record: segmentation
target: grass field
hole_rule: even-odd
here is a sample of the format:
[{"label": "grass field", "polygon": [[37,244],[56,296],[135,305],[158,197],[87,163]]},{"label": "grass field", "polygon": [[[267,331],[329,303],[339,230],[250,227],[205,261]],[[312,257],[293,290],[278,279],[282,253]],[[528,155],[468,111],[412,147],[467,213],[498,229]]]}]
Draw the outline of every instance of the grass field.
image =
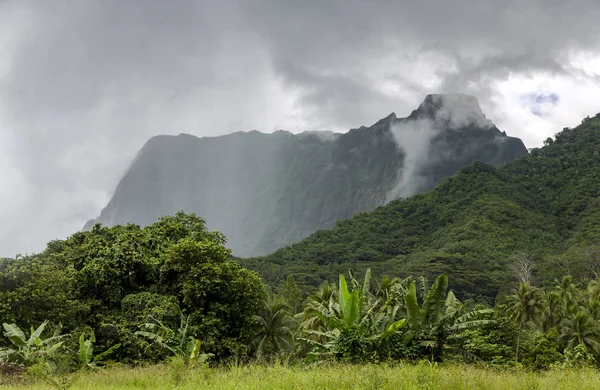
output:
[{"label": "grass field", "polygon": [[[417,366],[407,365],[388,366],[384,365],[337,365],[326,367],[314,367],[308,368],[298,367],[250,365],[252,366],[212,369],[198,369],[191,372],[175,370],[169,366],[159,365],[141,368],[116,367],[82,373],[78,375],[71,389],[252,389],[483,389],[487,390],[500,389],[600,389],[600,372],[588,369],[569,369],[535,373],[518,370],[510,371],[501,371],[456,365],[440,366],[422,364]],[[53,389],[48,383],[38,382],[7,385],[0,385],[0,389]]]}]

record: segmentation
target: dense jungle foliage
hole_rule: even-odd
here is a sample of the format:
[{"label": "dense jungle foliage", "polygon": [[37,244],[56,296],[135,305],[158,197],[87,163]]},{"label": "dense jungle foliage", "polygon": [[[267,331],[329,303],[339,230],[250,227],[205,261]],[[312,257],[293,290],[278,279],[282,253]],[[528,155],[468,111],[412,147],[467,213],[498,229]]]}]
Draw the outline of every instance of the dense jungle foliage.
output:
[{"label": "dense jungle foliage", "polygon": [[[26,375],[42,377],[54,384],[63,373],[97,368],[109,361],[132,364],[167,361],[178,371],[235,361],[284,359],[289,363],[338,362],[361,363],[412,361],[483,363],[498,366],[525,366],[535,369],[596,367],[600,357],[600,261],[597,255],[600,177],[600,115],[571,130],[567,129],[528,156],[499,169],[477,163],[425,194],[398,202],[340,223],[336,229],[317,233],[305,241],[262,260],[265,285],[256,272],[242,267],[225,246],[225,236],[207,230],[204,220],[193,214],[177,213],[144,228],[134,225],[95,228],[49,244],[43,253],[0,260],[0,317],[5,337],[0,339],[0,377]],[[259,258],[242,262],[259,268]]]},{"label": "dense jungle foliage", "polygon": [[97,225],[89,232],[78,232],[67,239],[50,242],[44,252],[31,256],[3,260],[0,264],[0,322],[16,324],[21,327],[37,326],[47,319],[63,326],[65,331],[93,329],[98,343],[105,348],[116,343],[123,344],[114,356],[119,359],[131,360],[146,359],[144,342],[133,334],[151,317],[174,328],[179,324],[180,317],[168,309],[176,304],[189,318],[189,334],[202,340],[204,350],[219,356],[228,356],[242,354],[254,335],[256,327],[253,317],[266,297],[264,287],[256,273],[245,269],[230,259],[229,250],[224,247],[225,239],[221,234],[207,231],[204,221],[196,216],[180,213],[172,217],[165,217],[156,223],[143,229],[136,225],[118,226],[108,228]]},{"label": "dense jungle foliage", "polygon": [[600,266],[600,159],[600,113],[594,117],[584,119],[581,125],[573,129],[566,128],[552,139],[546,139],[544,147],[534,149],[526,156],[500,167],[476,163],[445,180],[429,192],[393,202],[372,212],[359,214],[352,218],[340,221],[335,228],[317,232],[299,243],[283,248],[264,258],[241,259],[242,265],[258,271],[268,285],[277,285],[288,275],[293,275],[303,289],[313,290],[324,280],[334,281],[338,274],[350,268],[363,272],[370,267],[375,275],[422,275],[433,277],[441,273],[447,274],[452,282],[452,287],[459,298],[494,299],[499,293],[506,294],[511,276],[507,266],[515,254],[522,252],[532,255],[538,264],[534,279],[546,287],[566,273],[578,279],[594,276]]}]

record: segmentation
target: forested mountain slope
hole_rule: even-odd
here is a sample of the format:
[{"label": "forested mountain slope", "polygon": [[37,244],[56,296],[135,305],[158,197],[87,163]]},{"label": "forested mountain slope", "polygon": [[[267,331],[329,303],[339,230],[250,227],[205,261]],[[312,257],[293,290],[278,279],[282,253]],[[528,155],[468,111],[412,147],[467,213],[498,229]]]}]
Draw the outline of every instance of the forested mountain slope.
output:
[{"label": "forested mountain slope", "polygon": [[591,276],[600,270],[600,251],[596,245],[600,239],[600,113],[593,118],[587,118],[577,128],[564,130],[545,142],[545,146],[501,167],[475,163],[443,181],[431,191],[402,200],[396,200],[371,212],[338,222],[334,228],[317,232],[301,242],[281,249],[265,257],[241,260],[244,265],[258,270],[269,284],[277,285],[286,274],[293,274],[302,285],[316,285],[350,268],[363,269],[371,267],[376,273],[394,275],[447,273],[453,281],[453,288],[462,296],[495,296],[512,276],[508,266],[511,256],[521,252],[534,256],[537,264],[535,277],[542,283],[550,283],[557,275],[571,274],[577,277]]},{"label": "forested mountain slope", "polygon": [[160,136],[150,139],[142,149],[117,187],[113,197],[97,219],[89,221],[85,229],[90,229],[96,221],[108,226],[131,223],[147,226],[163,215],[171,215],[181,210],[202,216],[210,229],[222,232],[228,238],[228,245],[236,256],[263,255],[281,247],[301,240],[317,230],[333,227],[336,221],[347,218],[360,211],[370,211],[392,199],[415,194],[431,188],[443,178],[478,160],[495,165],[513,160],[527,152],[521,140],[506,136],[484,116],[474,96],[456,95],[429,95],[408,118],[399,118],[392,114],[371,126],[351,130],[344,134],[325,132],[309,132],[294,134],[284,131],[266,134],[255,131],[208,138],[199,138],[190,135]]}]

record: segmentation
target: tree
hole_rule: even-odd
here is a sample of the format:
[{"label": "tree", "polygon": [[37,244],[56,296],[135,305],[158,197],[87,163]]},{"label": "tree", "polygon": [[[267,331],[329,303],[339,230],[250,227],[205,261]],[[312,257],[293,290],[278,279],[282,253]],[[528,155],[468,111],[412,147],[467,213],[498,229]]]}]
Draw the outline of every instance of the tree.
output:
[{"label": "tree", "polygon": [[534,268],[534,263],[533,256],[529,256],[524,253],[520,253],[513,256],[512,259],[512,263],[510,267],[514,273],[519,283],[531,284],[531,280]]},{"label": "tree", "polygon": [[316,293],[308,297],[305,307],[302,313],[297,314],[297,318],[301,319],[299,329],[305,331],[304,337],[317,342],[325,343],[324,335],[317,333],[306,334],[306,331],[313,332],[321,331],[327,328],[328,320],[329,317],[337,315],[335,306],[338,298],[336,287],[328,282],[324,282],[319,288]]},{"label": "tree", "polygon": [[297,325],[296,321],[290,316],[291,308],[284,302],[266,302],[259,314],[254,317],[260,325],[260,331],[250,345],[250,350],[255,353],[258,358],[262,357],[279,354],[286,352],[292,352],[294,347],[293,333],[292,331]]},{"label": "tree", "polygon": [[572,349],[578,345],[583,345],[587,350],[592,352],[595,357],[600,357],[600,328],[597,322],[593,317],[588,310],[583,307],[579,307],[577,311],[573,314],[569,315],[561,321],[560,328],[560,333],[558,337],[558,343],[565,348]]},{"label": "tree", "polygon": [[304,296],[301,290],[298,286],[293,276],[289,274],[284,281],[280,286],[278,290],[278,293],[290,308],[292,314],[299,313],[302,309],[302,305],[304,298]]},{"label": "tree", "polygon": [[568,275],[563,277],[559,284],[558,283],[554,290],[559,299],[561,307],[561,313],[564,317],[569,313],[575,312],[577,310],[579,294],[577,287],[573,282],[572,276]]},{"label": "tree", "polygon": [[543,308],[542,297],[538,289],[526,283],[521,283],[518,290],[508,297],[509,309],[513,317],[519,324],[519,328],[515,356],[515,361],[519,360],[518,359],[523,326],[528,323],[537,321]]},{"label": "tree", "polygon": [[[259,310],[266,295],[264,286],[256,273],[242,268],[231,256],[222,234],[208,231],[203,219],[195,215],[180,212],[173,216],[164,217],[154,224],[141,228],[136,225],[106,227],[98,224],[89,231],[75,233],[70,238],[50,242],[44,252],[38,255],[0,262],[0,319],[22,326],[47,318],[63,322],[67,331],[89,327],[93,329],[99,350],[104,350],[117,343],[123,344],[115,356],[124,361],[139,360],[141,342],[133,335],[137,328],[130,326],[147,320],[147,314],[155,315],[169,303],[177,303],[190,317],[190,334],[204,342],[203,347],[221,357],[244,353],[256,332],[256,324],[252,316]],[[168,326],[176,326],[177,318],[174,323],[167,321]]]},{"label": "tree", "polygon": [[561,303],[560,296],[554,291],[542,291],[542,309],[540,315],[541,325],[543,332],[549,332],[553,328],[557,326],[560,321],[563,312],[561,308]]},{"label": "tree", "polygon": [[230,251],[223,246],[221,236],[210,234],[203,238],[197,237],[184,238],[171,245],[165,254],[165,259],[160,271],[159,283],[157,287],[160,293],[166,295],[174,295],[182,305],[182,309],[189,313],[191,321],[190,333],[202,340],[207,350],[220,357],[235,355],[246,352],[246,347],[254,337],[257,325],[254,316],[260,309],[266,297],[264,286],[256,273],[243,268],[236,262],[230,259]]}]

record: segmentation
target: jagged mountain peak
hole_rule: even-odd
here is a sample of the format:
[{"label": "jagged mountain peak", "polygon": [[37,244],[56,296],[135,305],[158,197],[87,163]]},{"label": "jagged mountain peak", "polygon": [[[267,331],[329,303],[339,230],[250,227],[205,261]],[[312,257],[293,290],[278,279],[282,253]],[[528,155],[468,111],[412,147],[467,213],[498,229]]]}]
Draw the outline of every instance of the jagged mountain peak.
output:
[{"label": "jagged mountain peak", "polygon": [[[338,221],[363,211],[370,211],[392,199],[427,190],[443,179],[475,161],[496,165],[509,161],[527,152],[520,140],[473,126],[464,131],[446,132],[443,127],[453,125],[457,113],[479,105],[471,99],[439,97],[430,94],[416,111],[420,117],[398,118],[394,112],[369,127],[362,127],[342,133],[307,131],[296,135],[283,130],[268,134],[257,131],[238,132],[227,135],[201,138],[186,134],[153,137],[143,147],[118,185],[113,197],[96,221],[110,226],[132,222],[147,226],[161,216],[173,214],[181,210],[195,213],[207,220],[208,227],[225,234],[235,256],[249,256],[266,254],[280,247],[300,240],[317,230],[331,227]],[[423,118],[426,112],[437,113],[432,116],[440,130],[432,133],[415,148],[415,144],[394,136],[394,126]],[[449,117],[440,116],[439,112],[451,112]],[[498,142],[500,137],[511,140]]]},{"label": "jagged mountain peak", "polygon": [[422,119],[440,122],[451,128],[456,128],[472,126],[476,126],[482,128],[491,128],[495,127],[491,120],[489,120],[483,112],[476,97],[471,95],[460,93],[450,93],[446,94],[428,94],[417,109],[412,112],[408,119],[417,120]]}]

